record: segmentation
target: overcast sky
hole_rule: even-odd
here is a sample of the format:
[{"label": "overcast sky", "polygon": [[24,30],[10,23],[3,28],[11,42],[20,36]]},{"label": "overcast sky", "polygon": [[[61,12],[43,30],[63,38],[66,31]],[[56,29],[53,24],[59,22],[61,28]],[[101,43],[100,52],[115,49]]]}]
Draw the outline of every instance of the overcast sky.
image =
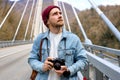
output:
[{"label": "overcast sky", "polygon": [[[62,1],[67,3],[72,4],[72,5],[80,10],[88,9],[91,8],[91,5],[88,0],[59,0],[57,1]],[[120,0],[93,0],[96,5],[105,5],[103,6],[110,5],[120,5]]]},{"label": "overcast sky", "polygon": [[[80,10],[82,10],[91,8],[91,4],[87,1],[89,0],[59,0],[57,1],[62,1],[72,5]],[[92,0],[94,1],[96,5],[105,5],[103,6],[110,5],[120,5],[120,0]],[[9,0],[12,1],[21,1],[19,0]]]}]

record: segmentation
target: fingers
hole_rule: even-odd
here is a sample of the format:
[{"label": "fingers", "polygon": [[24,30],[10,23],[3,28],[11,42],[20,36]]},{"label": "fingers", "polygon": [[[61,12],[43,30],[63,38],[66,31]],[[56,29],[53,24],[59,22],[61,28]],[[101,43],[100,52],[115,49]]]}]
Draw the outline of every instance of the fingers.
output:
[{"label": "fingers", "polygon": [[65,66],[61,66],[61,70],[67,70],[67,67]]},{"label": "fingers", "polygon": [[50,65],[46,65],[47,70],[51,70],[53,67]]},{"label": "fingers", "polygon": [[60,76],[62,75],[64,71],[60,70],[55,70],[55,71],[59,77]]},{"label": "fingers", "polygon": [[45,62],[45,64],[49,65],[53,67],[53,63],[48,60],[53,60],[53,58],[49,57],[48,57]]},{"label": "fingers", "polygon": [[47,71],[52,69],[53,67],[51,65],[44,63],[43,70],[43,71]]},{"label": "fingers", "polygon": [[49,57],[45,60],[49,61],[47,60],[53,60],[55,58]]},{"label": "fingers", "polygon": [[55,71],[59,77],[60,76],[63,75],[64,70],[55,70]]},{"label": "fingers", "polygon": [[64,71],[67,71],[67,67],[65,66],[61,66],[61,70],[55,70],[55,71],[59,76],[63,75]]},{"label": "fingers", "polygon": [[47,71],[52,69],[53,67],[53,63],[47,60],[52,60],[54,58],[49,57],[45,60],[43,68],[43,71]]}]

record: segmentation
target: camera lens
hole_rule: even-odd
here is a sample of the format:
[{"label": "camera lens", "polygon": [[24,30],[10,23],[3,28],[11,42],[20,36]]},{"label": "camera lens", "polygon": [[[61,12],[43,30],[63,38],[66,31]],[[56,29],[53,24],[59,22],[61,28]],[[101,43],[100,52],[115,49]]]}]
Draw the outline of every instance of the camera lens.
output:
[{"label": "camera lens", "polygon": [[61,68],[61,67],[60,63],[55,63],[54,67],[56,70],[60,70]]}]

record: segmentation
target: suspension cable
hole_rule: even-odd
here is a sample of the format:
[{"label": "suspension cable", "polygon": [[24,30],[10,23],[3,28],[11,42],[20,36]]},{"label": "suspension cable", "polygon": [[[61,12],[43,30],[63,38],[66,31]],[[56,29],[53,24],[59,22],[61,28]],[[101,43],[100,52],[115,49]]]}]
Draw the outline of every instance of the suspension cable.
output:
[{"label": "suspension cable", "polygon": [[42,23],[42,18],[40,14],[41,14],[42,6],[43,0],[38,0],[37,3],[36,7],[37,5],[36,9],[37,9],[35,16],[36,16],[35,19],[35,25],[34,28],[35,26],[34,33],[35,38],[41,31],[41,27],[40,27]]},{"label": "suspension cable", "polygon": [[35,0],[33,0],[33,1],[30,14],[29,19],[27,25],[26,31],[24,37],[24,41],[25,41],[28,30],[30,21],[31,19],[32,14],[34,5],[35,4]]},{"label": "suspension cable", "polygon": [[3,20],[0,25],[0,27],[1,29],[3,25],[8,16],[17,2],[16,0],[11,7]]},{"label": "suspension cable", "polygon": [[[61,4],[58,0],[58,5],[60,8],[62,12],[63,12],[61,5]],[[66,28],[66,26],[64,25],[65,30]],[[62,15],[63,18],[63,13]],[[64,18],[63,19],[65,22]]]},{"label": "suspension cable", "polygon": [[36,1],[35,10],[33,21],[32,26],[31,32],[30,39],[31,41],[32,39],[33,33],[34,31],[35,21],[37,10],[37,8],[38,0]]},{"label": "suspension cable", "polygon": [[19,29],[24,15],[27,7],[30,0],[27,0],[27,3],[26,4],[23,12],[19,23],[16,31],[12,41],[13,43],[15,40]]},{"label": "suspension cable", "polygon": [[65,7],[63,2],[61,2],[63,7],[63,10],[65,14],[66,21],[68,26],[68,29],[71,33],[71,30],[68,19]]},{"label": "suspension cable", "polygon": [[86,34],[80,21],[80,19],[79,19],[77,14],[75,10],[72,5],[71,5],[76,18],[79,25],[80,30],[81,30],[85,40],[85,43],[92,44],[91,40],[87,38],[89,37],[86,36]]},{"label": "suspension cable", "polygon": [[109,28],[113,33],[120,42],[120,33],[117,29],[111,22],[104,14],[96,5],[92,0],[88,0],[93,7],[99,15],[104,21],[107,25]]}]

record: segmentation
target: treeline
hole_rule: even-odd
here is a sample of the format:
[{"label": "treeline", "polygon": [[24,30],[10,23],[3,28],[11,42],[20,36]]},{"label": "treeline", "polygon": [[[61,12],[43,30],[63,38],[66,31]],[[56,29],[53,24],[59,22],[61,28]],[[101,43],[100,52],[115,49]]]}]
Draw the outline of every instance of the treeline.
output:
[{"label": "treeline", "polygon": [[[117,39],[105,23],[93,8],[89,9],[91,10],[86,10],[79,13],[79,18],[86,33],[88,37],[92,42],[94,44],[103,46],[108,47],[119,49],[120,49],[120,41],[117,40]],[[120,6],[116,5],[117,6],[99,6],[99,7],[103,12],[109,19],[118,30],[120,31]],[[71,27],[75,34],[76,33],[80,37],[83,42],[84,40],[83,35],[81,33],[80,29],[79,29],[77,21],[73,20],[72,27]]]}]

